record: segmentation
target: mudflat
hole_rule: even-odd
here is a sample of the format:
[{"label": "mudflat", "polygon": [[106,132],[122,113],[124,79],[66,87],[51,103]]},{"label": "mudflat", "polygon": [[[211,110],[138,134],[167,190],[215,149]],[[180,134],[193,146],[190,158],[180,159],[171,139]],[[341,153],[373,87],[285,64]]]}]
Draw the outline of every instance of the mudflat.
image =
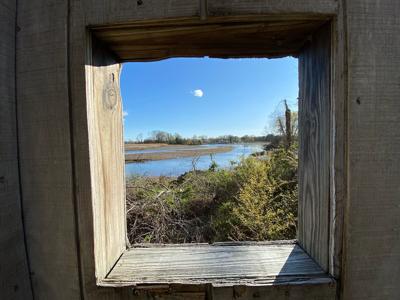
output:
[{"label": "mudflat", "polygon": [[[152,143],[140,144],[136,144],[126,143],[125,146],[125,150],[141,150],[154,149],[161,148],[159,149],[166,148],[176,147],[178,145],[173,145],[162,143]],[[192,146],[186,145],[179,145],[179,147],[190,147]]]},{"label": "mudflat", "polygon": [[[198,146],[191,146],[187,145],[184,147],[188,149],[177,149],[166,152],[139,153],[130,154],[125,154],[125,162],[141,162],[158,160],[162,160],[178,158],[187,157],[196,157],[205,155],[209,155],[219,153],[230,152],[233,148],[232,146],[228,146],[209,148],[199,149]],[[160,147],[128,149],[131,150],[140,150],[151,149],[164,148],[164,146],[158,146]],[[170,146],[177,146],[175,145],[167,145]],[[192,147],[195,149],[190,149]]]}]

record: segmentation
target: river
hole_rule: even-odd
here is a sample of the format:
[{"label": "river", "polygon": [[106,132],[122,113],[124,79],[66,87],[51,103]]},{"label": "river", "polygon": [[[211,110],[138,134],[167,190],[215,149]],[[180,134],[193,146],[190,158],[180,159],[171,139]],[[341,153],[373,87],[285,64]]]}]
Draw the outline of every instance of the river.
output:
[{"label": "river", "polygon": [[[241,157],[247,157],[252,153],[257,152],[262,150],[262,144],[234,144],[232,145],[228,145],[234,148],[229,152],[213,154],[212,156],[206,154],[195,159],[192,157],[178,158],[154,161],[149,161],[137,163],[127,163],[125,166],[126,177],[133,175],[156,176],[178,176],[188,171],[193,170],[193,166],[194,162],[197,170],[204,170],[208,169],[213,159],[220,168],[227,168],[231,166],[231,162],[240,160]],[[127,153],[151,153],[172,151],[181,149],[178,145],[176,148],[160,149],[134,150],[125,151]],[[217,145],[210,144],[197,146],[191,149],[209,147],[215,147],[228,146],[225,144],[219,144]]]}]

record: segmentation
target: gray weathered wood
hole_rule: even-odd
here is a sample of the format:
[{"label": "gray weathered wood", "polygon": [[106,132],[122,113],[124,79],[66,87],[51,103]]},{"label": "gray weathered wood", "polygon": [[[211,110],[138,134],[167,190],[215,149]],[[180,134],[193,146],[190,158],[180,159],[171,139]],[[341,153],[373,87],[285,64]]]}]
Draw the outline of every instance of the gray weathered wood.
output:
[{"label": "gray weathered wood", "polygon": [[133,248],[125,252],[106,279],[102,281],[101,285],[124,286],[146,284],[211,284],[215,286],[250,285],[265,285],[333,283],[333,279],[326,274],[301,248],[294,244],[288,243],[272,244],[228,245],[206,245],[165,247]]},{"label": "gray weathered wood", "polygon": [[[55,1],[19,0],[18,23],[21,30],[18,34],[18,113],[21,132],[20,137],[23,199],[27,204],[24,214],[27,222],[28,249],[31,257],[35,295],[39,299],[79,299],[82,295],[87,299],[128,299],[137,297],[128,289],[97,289],[94,282],[93,253],[92,195],[90,189],[90,169],[85,122],[87,113],[84,76],[86,37],[85,29],[87,25],[111,25],[116,23],[165,18],[191,18],[200,16],[199,1],[143,1],[143,6],[138,6],[137,1],[124,0],[86,1],[70,0],[74,17],[68,18],[66,2]],[[342,53],[342,70],[333,69],[335,78],[345,78],[349,72],[348,86],[342,86],[340,91],[331,93],[336,105],[331,111],[336,117],[347,111],[347,115],[332,125],[341,137],[347,132],[347,150],[338,149],[332,134],[328,134],[332,142],[329,149],[338,153],[333,162],[334,175],[330,176],[331,181],[341,178],[344,182],[329,192],[332,197],[346,199],[340,204],[345,210],[343,273],[338,266],[341,238],[337,231],[341,223],[341,216],[331,204],[331,225],[331,245],[337,249],[332,252],[330,268],[336,275],[345,274],[342,283],[342,299],[398,299],[400,293],[397,281],[399,274],[399,210],[398,206],[399,158],[398,125],[399,107],[397,99],[400,93],[398,83],[399,56],[398,15],[400,9],[398,1],[391,0],[375,1],[345,1],[332,1],[262,0],[256,1],[208,1],[206,19],[212,17],[266,14],[282,14],[311,15],[334,14],[339,3],[339,31],[348,33],[349,64],[346,63],[346,53]],[[327,293],[320,293],[312,286],[285,287],[275,288],[227,288],[195,290],[199,297],[212,295],[213,299],[226,299],[260,297],[276,299],[299,299],[326,298]],[[11,161],[0,170],[15,170],[14,148],[7,142],[1,145],[1,150]],[[13,214],[15,193],[1,204],[1,217],[8,216],[8,207]],[[191,297],[169,286],[161,297],[168,299]],[[1,102],[1,124],[9,119],[8,109],[13,107]],[[71,137],[68,86],[70,84],[73,122]],[[7,12],[0,20],[8,25],[15,12]],[[9,44],[10,38],[3,39],[11,26],[2,27],[2,41]],[[0,8],[13,8],[10,1],[0,0]],[[7,55],[5,60],[0,60],[0,70],[10,62]],[[2,230],[1,242],[13,233]],[[73,156],[67,150],[73,137]],[[79,231],[79,252],[74,235]],[[146,292],[137,292],[144,298],[152,297]],[[308,234],[315,234],[316,227],[311,226]],[[342,169],[347,157],[349,162],[346,170]],[[79,287],[80,273],[85,277]],[[336,98],[341,98],[343,102],[337,106]],[[14,185],[8,185],[10,191],[15,191]],[[349,103],[344,102],[348,92]],[[0,127],[7,132],[7,127]]]},{"label": "gray weathered wood", "polygon": [[[100,2],[95,0],[85,0],[85,9],[87,25],[98,25],[128,23],[134,20],[144,20],[189,17],[195,17],[205,19],[209,17],[270,14],[301,15],[336,15],[338,4],[336,0],[321,0],[317,1],[301,0],[247,0],[237,1],[215,0],[150,0],[142,1],[141,6],[137,1],[125,0],[105,0]],[[201,9],[205,1],[207,9]]]},{"label": "gray weathered wood", "polygon": [[311,36],[310,42],[303,50],[299,58],[299,72],[300,84],[299,107],[299,203],[298,238],[301,245],[321,266],[324,270],[328,272],[329,242],[330,177],[330,125],[331,111],[330,106],[331,102],[330,95],[331,73],[331,29],[329,24]]},{"label": "gray weathered wood", "polygon": [[[30,2],[21,0],[20,5],[20,21],[21,28],[19,56],[23,66],[18,76],[23,88],[20,92],[24,102],[20,116],[20,121],[23,127],[23,167],[25,180],[30,179],[29,174],[33,172],[39,176],[34,182],[24,181],[24,193],[28,194],[29,210],[25,210],[30,226],[28,240],[32,241],[39,240],[42,235],[53,240],[51,244],[42,245],[31,242],[29,248],[31,254],[35,260],[34,269],[35,294],[39,297],[55,298],[57,291],[63,290],[61,297],[71,299],[83,296],[88,299],[115,299],[132,296],[127,290],[97,289],[95,285],[93,252],[99,251],[93,244],[96,237],[93,221],[93,201],[99,194],[93,187],[93,165],[89,164],[90,154],[90,129],[87,120],[87,115],[99,113],[88,109],[85,76],[85,63],[88,69],[92,68],[85,59],[88,39],[85,30],[86,25],[110,23],[119,20],[135,21],[142,19],[171,17],[175,18],[196,16],[199,2],[177,1],[159,3],[156,10],[153,4],[137,12],[129,9],[136,2],[112,1],[70,1],[70,16],[65,5],[55,5],[53,1],[41,2]],[[113,250],[105,255],[103,274],[121,247],[121,243]],[[44,253],[55,258],[57,265],[50,264],[44,257]],[[35,107],[39,106],[45,102],[44,109],[33,113]],[[118,240],[121,241],[121,227],[117,223]],[[310,22],[321,21],[320,17],[316,18],[307,16]],[[106,238],[100,240],[99,244],[108,243]],[[79,243],[76,245],[76,236],[79,232]],[[32,54],[36,60],[30,60]],[[60,208],[61,213],[54,214]],[[72,153],[65,150],[72,148]]]},{"label": "gray weathered wood", "polygon": [[[70,49],[70,65],[71,71],[70,76],[72,107],[72,117],[74,121],[72,125],[74,145],[75,177],[76,182],[79,187],[76,192],[78,207],[77,213],[79,220],[79,226],[81,249],[82,276],[85,283],[83,287],[84,295],[89,299],[112,299],[120,297],[126,297],[121,294],[129,293],[124,289],[119,293],[112,289],[103,289],[97,290],[95,287],[96,282],[94,276],[94,259],[93,254],[96,250],[93,244],[94,234],[92,208],[93,191],[91,187],[91,173],[88,162],[89,158],[89,150],[87,122],[86,120],[88,112],[86,104],[87,99],[84,66],[91,68],[89,63],[83,58],[87,56],[87,43],[88,37],[84,26],[90,24],[91,16],[97,8],[107,2],[98,3],[99,6],[91,4],[86,4],[86,7],[92,7],[87,11],[81,1],[72,1],[71,10]],[[303,15],[304,20],[308,20],[312,24],[310,28],[315,28],[317,22],[324,22],[326,17],[321,16]],[[171,16],[169,11],[160,9],[153,11],[157,16],[162,17]],[[170,294],[162,296],[166,299],[174,299],[174,295],[180,291],[171,291],[171,287],[169,287]],[[141,25],[136,20],[140,20],[143,16],[134,16],[129,20]],[[291,17],[287,15],[285,18],[298,21],[298,16]],[[257,20],[264,20],[265,17],[252,16]],[[101,26],[96,29],[104,29],[108,30],[109,26]],[[279,20],[279,17],[269,16],[269,19]],[[104,18],[113,18],[113,14],[108,14]],[[234,15],[227,20],[235,21]],[[143,21],[142,26],[149,23],[149,21]],[[161,21],[162,24],[172,22],[170,21]],[[132,14],[132,11],[128,11],[123,14]],[[114,26],[117,29],[126,25]],[[281,290],[281,294],[285,295],[286,291]],[[118,6],[123,2],[114,2]],[[171,3],[169,7],[174,7]],[[174,17],[180,16],[175,14]],[[303,35],[303,42],[305,38]]]},{"label": "gray weathered wood", "polygon": [[66,35],[68,24],[68,3],[54,0],[18,0],[18,25],[20,29],[17,36],[17,85],[19,140],[22,194],[27,242],[30,261],[34,295],[34,299],[80,299],[80,294],[77,239],[75,221],[71,154],[68,86],[67,40]]},{"label": "gray weathered wood", "polygon": [[331,300],[336,299],[335,290],[336,292],[335,284],[326,283],[328,284],[309,285],[305,284],[293,285],[271,286],[255,286],[251,287],[241,286],[230,287],[214,288],[212,291],[212,299],[225,300],[248,299],[284,300],[290,299],[291,300]]},{"label": "gray weathered wood", "polygon": [[21,215],[19,174],[18,165],[16,115],[16,96],[15,91],[16,85],[15,78],[15,46],[16,0],[2,0],[0,3],[0,135],[1,139],[0,144],[0,299],[32,299],[31,291]]},{"label": "gray weathered wood", "polygon": [[267,0],[269,1],[261,0],[238,0],[234,1],[228,0],[207,0],[208,14],[212,16],[219,15],[240,15],[263,14],[313,14],[317,15],[319,14],[332,15],[337,14],[338,2],[334,0],[322,0],[318,1],[298,0]]},{"label": "gray weathered wood", "polygon": [[348,195],[345,209],[344,248],[343,262],[342,299],[400,299],[400,208],[400,100],[400,79],[399,75],[400,63],[400,21],[399,17],[400,2],[391,0],[373,1],[354,0],[347,1],[346,22],[348,29],[347,47],[348,55],[348,136],[347,140],[348,162]]},{"label": "gray weathered wood", "polygon": [[161,19],[187,17],[200,17],[200,0],[150,0],[142,1],[142,5],[137,2],[139,1],[123,0],[116,1],[114,0],[106,0],[102,1],[92,0],[85,0],[83,1],[86,25],[94,25],[117,24],[128,22],[135,20]]},{"label": "gray weathered wood", "polygon": [[338,15],[332,20],[332,57],[331,100],[330,161],[330,195],[329,252],[329,273],[339,280],[341,274],[344,216],[344,208],[346,197],[347,174],[346,169],[346,140],[347,136],[346,129],[347,76],[346,53],[346,31],[344,19],[343,3],[339,1],[339,6]]}]

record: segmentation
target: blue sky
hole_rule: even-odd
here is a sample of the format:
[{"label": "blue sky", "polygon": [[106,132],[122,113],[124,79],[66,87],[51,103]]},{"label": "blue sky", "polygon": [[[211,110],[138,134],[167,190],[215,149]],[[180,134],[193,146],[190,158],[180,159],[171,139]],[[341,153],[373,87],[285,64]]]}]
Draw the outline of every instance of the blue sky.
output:
[{"label": "blue sky", "polygon": [[161,130],[173,133],[179,133],[185,137],[196,135],[216,136],[230,134],[241,136],[246,134],[253,135],[265,135],[265,128],[270,122],[271,116],[281,105],[283,99],[287,99],[289,103],[295,104],[298,96],[298,70],[297,59],[292,58],[274,59],[231,59],[189,58],[178,58],[155,62],[125,63],[122,68],[121,81],[121,90],[125,119],[124,123],[125,139],[135,139],[140,132],[145,137],[153,130]]}]

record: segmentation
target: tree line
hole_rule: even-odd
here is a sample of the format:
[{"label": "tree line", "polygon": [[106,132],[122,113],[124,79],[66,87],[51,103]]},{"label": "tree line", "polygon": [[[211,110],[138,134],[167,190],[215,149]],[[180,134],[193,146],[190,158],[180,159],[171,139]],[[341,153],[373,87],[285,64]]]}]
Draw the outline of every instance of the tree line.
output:
[{"label": "tree line", "polygon": [[261,136],[249,135],[240,136],[230,135],[223,135],[216,137],[208,137],[204,135],[195,135],[190,138],[186,138],[178,133],[173,134],[162,130],[155,130],[151,132],[147,138],[143,138],[143,134],[139,134],[136,138],[136,140],[127,140],[126,143],[137,144],[144,144],[157,143],[177,145],[190,145],[213,144],[225,144],[248,143],[260,142],[265,144],[265,150],[268,151],[276,148],[280,145],[283,145],[287,150],[294,143],[296,143],[298,138],[298,111],[291,111],[286,100],[282,101],[284,111],[273,117],[270,131],[266,130],[266,134]]},{"label": "tree line", "polygon": [[125,143],[160,143],[182,145],[190,145],[213,144],[229,144],[242,143],[265,142],[270,142],[276,138],[275,134],[270,134],[263,136],[246,135],[242,136],[228,135],[224,135],[216,137],[208,137],[204,135],[199,136],[195,135],[190,138],[186,138],[177,133],[173,134],[160,130],[156,130],[151,132],[148,138],[143,139],[142,134],[138,135],[137,140],[129,140]]}]

